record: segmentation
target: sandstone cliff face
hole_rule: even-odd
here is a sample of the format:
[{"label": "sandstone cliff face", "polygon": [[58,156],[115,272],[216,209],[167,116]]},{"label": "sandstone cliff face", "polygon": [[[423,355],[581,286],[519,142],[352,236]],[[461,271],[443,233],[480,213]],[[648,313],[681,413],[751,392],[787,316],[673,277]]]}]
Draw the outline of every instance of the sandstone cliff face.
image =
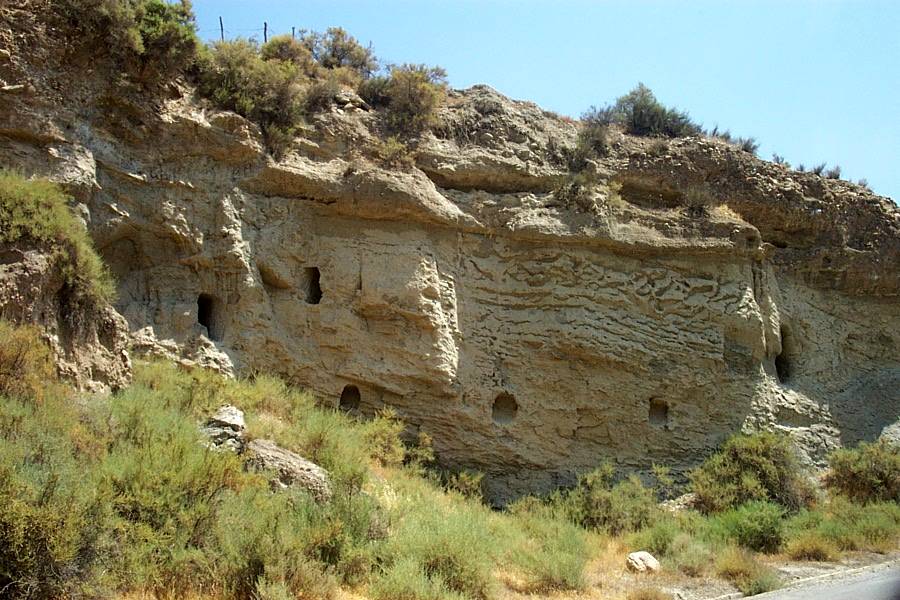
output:
[{"label": "sandstone cliff face", "polygon": [[[98,248],[120,282],[118,308],[127,320],[134,348],[186,358],[232,373],[274,372],[317,393],[325,402],[364,414],[393,405],[412,428],[428,432],[443,463],[486,471],[489,495],[498,501],[572,482],[576,474],[609,459],[621,470],[646,472],[653,462],[689,469],[734,431],[764,427],[790,430],[813,463],[838,444],[873,438],[900,416],[900,212],[892,202],[846,182],[826,180],[764,162],[718,141],[689,138],[662,143],[614,133],[610,155],[593,166],[606,185],[581,206],[563,206],[551,192],[564,173],[559,150],[574,145],[576,127],[532,104],[512,101],[483,86],[453,93],[439,132],[420,140],[415,169],[388,170],[364,157],[373,140],[374,114],[340,107],[315,118],[281,162],[266,156],[257,127],[234,114],[213,110],[182,86],[153,101],[99,80],[74,81],[65,68],[38,67],[13,46],[3,77],[32,87],[27,92],[0,93],[0,160],[63,181],[82,203]],[[696,219],[679,206],[682,196],[697,183],[712,189],[720,205]]]}]

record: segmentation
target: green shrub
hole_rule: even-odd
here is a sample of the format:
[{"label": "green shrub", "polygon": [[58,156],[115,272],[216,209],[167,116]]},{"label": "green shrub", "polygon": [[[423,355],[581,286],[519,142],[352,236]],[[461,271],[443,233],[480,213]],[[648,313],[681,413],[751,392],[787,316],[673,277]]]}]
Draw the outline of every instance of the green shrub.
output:
[{"label": "green shrub", "polygon": [[329,74],[322,78],[311,83],[305,90],[303,100],[304,112],[310,114],[323,111],[329,109],[334,103],[335,96],[341,91],[341,84],[334,75]]},{"label": "green shrub", "polygon": [[371,449],[372,457],[384,466],[397,466],[403,463],[405,456],[405,448],[400,437],[405,427],[403,423],[398,417],[396,411],[391,408],[385,408],[378,412],[373,420],[369,421],[365,426],[366,443]]},{"label": "green shrub", "polygon": [[588,161],[605,155],[608,151],[608,123],[602,112],[594,107],[581,116],[581,123],[575,147],[568,153],[567,164],[570,171],[575,172],[582,172],[587,166]]},{"label": "green shrub", "polygon": [[672,548],[675,539],[682,532],[676,517],[660,513],[660,516],[646,527],[629,538],[629,546],[635,550],[645,550],[658,557],[667,556]]},{"label": "green shrub", "polygon": [[321,66],[327,69],[349,68],[364,77],[368,77],[378,69],[378,63],[370,47],[363,46],[343,29],[338,27],[328,28],[325,33],[301,32],[301,42],[306,46],[313,57]]},{"label": "green shrub", "polygon": [[637,531],[655,520],[659,513],[654,491],[643,485],[635,475],[613,485],[611,481],[612,467],[607,464],[581,477],[577,486],[563,497],[562,501],[573,521],[585,528],[615,534]]},{"label": "green shrub", "polygon": [[[12,399],[0,397],[0,547],[0,596],[14,598],[73,597],[100,584],[100,552],[109,545],[108,514],[105,494],[87,458],[79,459],[77,440],[89,441],[93,434],[84,432],[85,424],[69,397],[47,394],[39,404],[27,398]],[[96,439],[102,445],[103,437],[97,434]]]},{"label": "green shrub", "polygon": [[389,567],[384,575],[380,578],[369,588],[370,596],[375,600],[462,600],[467,597],[448,588],[439,576],[429,576],[419,562],[412,557],[404,557]]},{"label": "green shrub", "polygon": [[590,171],[586,170],[581,172],[570,172],[561,179],[553,191],[554,198],[564,206],[568,208],[573,208],[577,207],[587,211],[591,207],[593,200],[593,193],[597,184],[597,177]]},{"label": "green shrub", "polygon": [[384,90],[387,101],[384,116],[385,124],[390,131],[405,135],[416,135],[438,124],[437,111],[446,99],[446,72],[439,67],[430,67],[423,65],[404,64],[391,67],[389,79]]},{"label": "green shrub", "polygon": [[456,492],[467,498],[481,502],[483,498],[482,482],[485,475],[479,471],[469,470],[462,470],[454,473],[450,473],[446,476],[445,489]]},{"label": "green shrub", "polygon": [[751,154],[755,155],[759,149],[759,145],[754,138],[750,137],[745,138],[739,137],[736,141],[736,145],[742,150]]},{"label": "green shrub", "polygon": [[623,125],[628,133],[641,136],[660,135],[671,137],[681,137],[701,134],[702,130],[700,126],[691,121],[687,113],[666,107],[658,101],[652,91],[640,82],[636,87],[627,94],[618,98],[613,106],[600,109],[591,109],[598,123],[610,124],[615,123]]},{"label": "green shrub", "polygon": [[429,589],[438,589],[468,597],[483,600],[491,597],[495,583],[492,572],[492,565],[497,552],[482,514],[469,510],[442,510],[437,507],[428,505],[409,505],[405,514],[399,516],[394,532],[381,552],[381,561],[389,567],[387,573],[390,578],[392,569],[402,569],[401,574],[420,583],[422,575],[431,582]]},{"label": "green shrub", "polygon": [[519,572],[521,581],[515,586],[517,591],[533,594],[547,594],[553,591],[582,589],[586,584],[584,573],[590,554],[584,530],[570,521],[568,516],[561,506],[543,501],[533,496],[526,496],[507,506],[506,512],[511,518],[506,524],[508,534],[512,529],[513,539],[504,542],[514,548],[511,557],[511,563]]},{"label": "green shrub", "polygon": [[388,168],[409,169],[415,165],[415,160],[408,146],[395,136],[390,136],[382,141],[377,141],[374,147],[373,152],[377,160],[383,165]]},{"label": "green shrub", "polygon": [[273,37],[260,48],[260,56],[264,61],[278,60],[294,64],[299,67],[302,73],[309,77],[315,77],[318,73],[317,65],[307,45],[289,35],[281,35]]},{"label": "green shrub", "polygon": [[885,440],[880,440],[873,443],[862,442],[855,448],[839,449],[829,456],[830,471],[826,479],[826,486],[833,491],[861,503],[884,501],[900,502],[900,447]]},{"label": "green shrub", "polygon": [[162,0],[52,0],[53,13],[60,21],[70,41],[88,47],[92,52],[102,52],[145,81],[160,79],[165,80],[179,74],[195,61],[198,46],[193,13],[189,0],[173,3]]},{"label": "green shrub", "polygon": [[781,506],[770,502],[760,501],[753,501],[745,504],[716,516],[711,524],[712,529],[720,534],[724,539],[733,541],[741,546],[752,550],[771,553],[778,551],[783,541],[785,525],[784,521],[785,511]]},{"label": "green shrub", "polygon": [[378,75],[364,80],[359,86],[358,93],[363,100],[374,107],[386,107],[390,102],[390,77]]},{"label": "green shrub", "polygon": [[714,551],[712,547],[688,534],[680,534],[672,540],[668,553],[673,566],[679,571],[690,577],[698,577],[704,574],[713,562]]},{"label": "green shrub", "polygon": [[692,490],[697,494],[697,506],[704,512],[722,511],[752,501],[772,501],[794,512],[809,503],[813,496],[812,486],[801,469],[789,437],[768,432],[749,435],[738,435],[729,439],[718,453],[713,455],[690,474]]},{"label": "green shrub", "polygon": [[115,295],[114,283],[108,271],[95,251],[85,228],[72,213],[67,204],[68,198],[56,184],[45,179],[27,179],[18,173],[0,169],[0,244],[22,242],[49,245],[56,250],[55,256],[62,268],[67,283],[91,300],[112,301]]},{"label": "green shrub", "polygon": [[302,115],[304,105],[303,90],[307,79],[300,66],[293,62],[279,59],[264,60],[255,41],[243,39],[218,42],[209,47],[202,57],[199,76],[200,92],[222,108],[234,111],[258,123],[266,134],[272,127],[278,127],[281,134],[290,134]]}]

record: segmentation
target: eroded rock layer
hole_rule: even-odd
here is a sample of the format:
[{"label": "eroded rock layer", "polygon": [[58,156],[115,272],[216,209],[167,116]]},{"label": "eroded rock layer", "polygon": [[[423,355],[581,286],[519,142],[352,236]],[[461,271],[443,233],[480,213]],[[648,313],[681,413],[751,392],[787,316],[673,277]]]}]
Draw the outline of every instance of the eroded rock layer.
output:
[{"label": "eroded rock layer", "polygon": [[[40,67],[14,50],[2,76],[27,85],[27,93],[0,94],[0,160],[63,182],[84,207],[95,242],[120,283],[118,308],[127,320],[135,348],[193,360],[231,373],[273,372],[316,392],[324,402],[366,415],[392,405],[412,429],[429,432],[442,463],[483,470],[495,501],[572,482],[577,473],[610,459],[621,471],[646,472],[654,461],[681,471],[696,464],[727,436],[743,428],[781,428],[793,433],[813,463],[835,445],[876,437],[900,416],[900,236],[900,213],[893,203],[849,182],[827,180],[767,163],[719,141],[695,138],[666,141],[634,138],[612,131],[610,154],[591,165],[601,183],[592,196],[569,206],[551,193],[565,174],[561,155],[575,143],[576,126],[529,103],[512,101],[483,86],[452,94],[440,130],[418,141],[415,168],[387,169],[368,158],[377,116],[364,110],[335,108],[316,117],[280,162],[266,155],[257,127],[236,115],[212,109],[184,86],[170,86],[167,98],[149,99],[101,79],[77,82],[61,93],[66,67]],[[683,208],[682,196],[699,184],[712,191],[716,202],[699,216]]]}]

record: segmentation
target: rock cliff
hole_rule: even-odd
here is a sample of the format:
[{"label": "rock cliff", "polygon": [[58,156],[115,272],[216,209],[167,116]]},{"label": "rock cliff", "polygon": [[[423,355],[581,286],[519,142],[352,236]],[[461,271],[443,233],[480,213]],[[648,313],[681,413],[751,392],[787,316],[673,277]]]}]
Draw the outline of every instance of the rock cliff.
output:
[{"label": "rock cliff", "polygon": [[[0,75],[9,85],[0,94],[0,161],[59,180],[78,199],[97,247],[119,282],[118,309],[127,320],[134,349],[185,358],[231,373],[273,372],[314,391],[326,403],[365,415],[392,405],[412,429],[429,432],[442,463],[485,471],[489,495],[498,501],[572,482],[577,473],[610,459],[620,471],[646,472],[654,461],[681,471],[698,463],[727,436],[742,429],[777,428],[791,432],[814,463],[832,446],[876,437],[900,415],[900,212],[895,204],[856,185],[771,164],[718,140],[696,137],[663,141],[611,133],[609,154],[592,165],[602,184],[592,197],[574,204],[562,203],[552,191],[566,175],[561,156],[576,143],[576,125],[527,102],[513,101],[482,85],[452,93],[437,131],[418,140],[414,168],[386,168],[371,156],[377,140],[374,114],[348,103],[316,116],[280,161],[266,154],[258,127],[235,114],[213,109],[181,82],[154,98],[107,78],[100,65],[94,73],[25,48],[28,34],[11,27],[0,32],[9,54],[0,58]],[[714,207],[699,217],[684,209],[684,196],[696,185],[712,191]]]}]

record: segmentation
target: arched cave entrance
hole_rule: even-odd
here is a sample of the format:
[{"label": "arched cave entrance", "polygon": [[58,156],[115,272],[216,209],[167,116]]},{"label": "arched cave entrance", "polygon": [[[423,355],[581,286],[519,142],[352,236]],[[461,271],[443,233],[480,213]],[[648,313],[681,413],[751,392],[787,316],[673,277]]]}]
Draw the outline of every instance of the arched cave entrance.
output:
[{"label": "arched cave entrance", "polygon": [[339,402],[339,409],[349,412],[358,410],[361,402],[361,395],[357,386],[351,384],[344,387],[341,394]]},{"label": "arched cave entrance", "polygon": [[223,335],[223,321],[221,313],[221,302],[213,296],[202,292],[198,297],[197,305],[198,313],[198,323],[206,328],[209,339],[216,341],[221,340]]},{"label": "arched cave entrance", "polygon": [[793,367],[793,339],[787,327],[783,325],[780,330],[781,346],[781,351],[775,358],[775,368],[777,377],[780,383],[784,384],[788,383],[792,375]]},{"label": "arched cave entrance", "polygon": [[514,396],[506,392],[502,392],[496,396],[492,406],[492,419],[496,424],[505,425],[512,423],[517,414],[518,406]]},{"label": "arched cave entrance", "polygon": [[322,297],[322,291],[320,285],[320,270],[316,267],[308,267],[304,269],[304,285],[306,292],[306,302],[309,304],[319,304]]},{"label": "arched cave entrance", "polygon": [[658,398],[651,398],[649,402],[648,420],[651,425],[658,428],[668,428],[669,418],[669,407],[667,402]]}]

